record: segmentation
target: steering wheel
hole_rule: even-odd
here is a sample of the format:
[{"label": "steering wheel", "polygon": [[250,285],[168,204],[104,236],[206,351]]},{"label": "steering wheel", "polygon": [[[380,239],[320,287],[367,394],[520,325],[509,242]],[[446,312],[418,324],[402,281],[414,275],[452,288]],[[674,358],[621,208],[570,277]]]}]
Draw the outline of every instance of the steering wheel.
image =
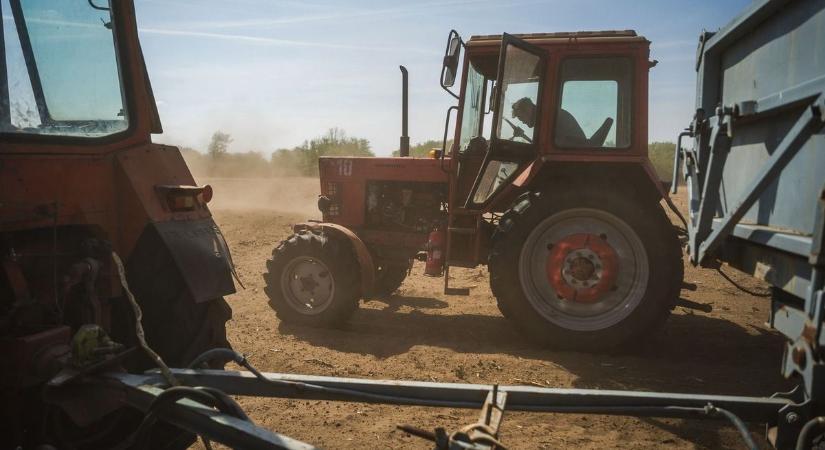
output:
[{"label": "steering wheel", "polygon": [[513,129],[513,139],[522,139],[528,143],[533,143],[532,138],[528,137],[522,128],[516,125],[508,119],[504,117],[501,118]]}]

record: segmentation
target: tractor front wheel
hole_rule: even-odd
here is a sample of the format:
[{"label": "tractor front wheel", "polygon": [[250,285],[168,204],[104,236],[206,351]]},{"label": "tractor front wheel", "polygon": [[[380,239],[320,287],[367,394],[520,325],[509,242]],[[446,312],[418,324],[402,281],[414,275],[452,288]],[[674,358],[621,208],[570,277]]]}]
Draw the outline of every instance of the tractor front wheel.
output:
[{"label": "tractor front wheel", "polygon": [[534,340],[553,347],[593,351],[608,350],[630,341],[664,321],[678,298],[683,274],[680,246],[674,229],[661,207],[655,203],[634,202],[629,194],[606,189],[580,191],[576,194],[552,195],[525,194],[502,218],[494,235],[489,265],[491,287],[503,314]]},{"label": "tractor front wheel", "polygon": [[380,298],[384,298],[388,297],[398,290],[408,274],[409,269],[409,265],[396,265],[386,264],[378,267],[376,271],[374,287],[373,292],[376,297]]},{"label": "tractor front wheel", "polygon": [[283,322],[321,327],[338,325],[346,321],[356,309],[361,296],[358,267],[358,263],[351,249],[350,244],[323,233],[319,233],[307,230],[294,235],[281,243],[273,252],[272,259],[267,261],[267,272],[263,275],[266,283],[265,291],[270,300],[269,304]]}]

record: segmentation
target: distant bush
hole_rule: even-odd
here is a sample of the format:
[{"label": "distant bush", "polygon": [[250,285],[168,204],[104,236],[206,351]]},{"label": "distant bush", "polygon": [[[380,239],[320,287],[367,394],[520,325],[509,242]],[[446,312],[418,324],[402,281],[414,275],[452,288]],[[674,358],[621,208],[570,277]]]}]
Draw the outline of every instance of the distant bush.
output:
[{"label": "distant bush", "polygon": [[270,162],[274,174],[281,176],[295,175],[318,176],[318,161],[320,156],[375,156],[370,147],[369,140],[361,138],[348,137],[343,130],[336,128],[331,128],[323,135],[305,142],[300,146],[289,149],[278,149],[271,155]]},{"label": "distant bush", "polygon": [[[436,149],[442,149],[442,140],[431,139],[420,143],[415,144],[410,147],[410,157],[428,157],[431,150]],[[450,148],[452,141],[448,139],[446,148],[447,148],[448,153]],[[396,150],[391,155],[396,157],[400,155],[400,151]]]},{"label": "distant bush", "polygon": [[272,176],[272,169],[268,161],[262,153],[254,151],[239,153],[223,153],[216,159],[209,155],[190,148],[181,148],[181,152],[192,173],[197,177],[267,177]]},{"label": "distant bush", "polygon": [[649,157],[661,181],[672,182],[673,160],[675,147],[675,143],[671,142],[653,142],[648,145],[648,151]]}]

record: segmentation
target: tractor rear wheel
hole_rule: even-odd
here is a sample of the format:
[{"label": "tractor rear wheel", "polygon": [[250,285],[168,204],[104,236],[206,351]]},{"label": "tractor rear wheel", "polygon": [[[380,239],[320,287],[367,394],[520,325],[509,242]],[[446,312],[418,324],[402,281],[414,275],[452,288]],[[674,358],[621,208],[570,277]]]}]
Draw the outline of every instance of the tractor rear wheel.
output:
[{"label": "tractor rear wheel", "polygon": [[376,271],[373,292],[376,297],[381,298],[388,297],[398,290],[408,274],[409,265],[390,265],[388,264],[379,266]]},{"label": "tractor rear wheel", "polygon": [[680,245],[674,228],[659,205],[651,202],[634,202],[629,194],[611,189],[593,189],[565,195],[524,194],[502,218],[494,235],[489,262],[491,288],[497,299],[500,312],[531,338],[542,344],[562,348],[593,351],[608,350],[628,342],[663,323],[678,299],[683,273]]},{"label": "tractor rear wheel", "polygon": [[263,275],[266,285],[265,290],[270,300],[269,304],[283,322],[322,327],[338,325],[346,321],[356,309],[361,296],[360,281],[358,269],[359,265],[349,243],[325,234],[306,230],[292,236],[280,244],[273,252],[272,259],[267,261],[267,272]]}]

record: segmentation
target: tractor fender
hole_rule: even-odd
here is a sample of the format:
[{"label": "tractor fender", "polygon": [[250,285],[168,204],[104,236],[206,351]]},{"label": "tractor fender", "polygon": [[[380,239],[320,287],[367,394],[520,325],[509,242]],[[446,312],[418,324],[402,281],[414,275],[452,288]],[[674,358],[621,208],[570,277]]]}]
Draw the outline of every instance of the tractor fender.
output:
[{"label": "tractor fender", "polygon": [[660,180],[652,164],[647,158],[641,157],[609,158],[593,161],[561,160],[543,163],[535,167],[520,180],[523,186],[539,186],[552,185],[570,188],[571,186],[597,184],[614,188],[624,188],[648,201],[658,202],[664,199],[667,203],[670,199],[668,191]]},{"label": "tractor fender", "polygon": [[233,273],[234,269],[229,249],[220,230],[211,217],[198,219],[165,221],[147,224],[134,249],[127,259],[126,266],[130,284],[144,298],[166,298],[173,295],[178,285],[178,276],[195,302],[200,303],[234,293]]},{"label": "tractor fender", "polygon": [[321,231],[340,238],[348,240],[351,244],[353,250],[358,261],[360,269],[362,295],[367,295],[372,292],[374,282],[375,266],[371,255],[365,243],[350,229],[337,224],[325,222],[304,222],[293,225],[293,231],[296,233],[303,230]]}]

